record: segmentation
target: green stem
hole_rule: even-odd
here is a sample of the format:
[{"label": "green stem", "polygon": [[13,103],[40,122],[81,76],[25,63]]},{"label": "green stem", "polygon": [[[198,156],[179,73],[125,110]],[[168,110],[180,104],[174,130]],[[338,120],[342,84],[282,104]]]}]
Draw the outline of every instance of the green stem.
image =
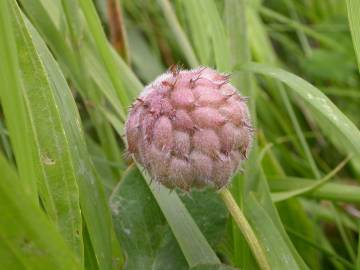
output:
[{"label": "green stem", "polygon": [[237,225],[242,233],[248,244],[253,254],[259,265],[260,269],[265,270],[269,270],[271,269],[266,257],[265,253],[249,223],[243,213],[238,206],[231,193],[228,189],[224,189],[219,192],[225,204]]}]

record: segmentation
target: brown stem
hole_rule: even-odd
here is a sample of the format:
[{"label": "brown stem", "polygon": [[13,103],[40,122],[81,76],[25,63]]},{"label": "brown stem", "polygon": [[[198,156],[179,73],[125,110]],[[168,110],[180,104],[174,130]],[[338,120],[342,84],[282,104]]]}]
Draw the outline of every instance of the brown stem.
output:
[{"label": "brown stem", "polygon": [[130,58],[129,57],[129,53],[127,44],[127,40],[125,27],[119,0],[107,0],[107,8],[109,23],[110,32],[110,36],[111,42],[116,51],[121,55],[126,62],[129,62]]}]

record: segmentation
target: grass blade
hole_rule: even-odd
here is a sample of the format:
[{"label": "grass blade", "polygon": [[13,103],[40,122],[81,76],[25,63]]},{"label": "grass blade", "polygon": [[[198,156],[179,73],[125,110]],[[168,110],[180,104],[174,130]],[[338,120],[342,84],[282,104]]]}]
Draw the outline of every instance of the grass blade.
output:
[{"label": "grass blade", "polygon": [[346,0],[347,7],[348,17],[351,33],[352,38],[357,60],[358,66],[359,72],[360,70],[360,27],[359,29],[360,23],[360,2],[356,0]]},{"label": "grass blade", "polygon": [[0,257],[2,269],[36,269],[73,270],[81,269],[79,262],[64,241],[54,226],[36,204],[24,191],[18,184],[19,180],[13,168],[7,162],[0,152],[0,169],[1,173],[0,188],[0,211],[1,215],[0,224]]},{"label": "grass blade", "polygon": [[310,185],[307,186],[299,189],[286,192],[272,193],[272,198],[274,202],[278,202],[292,198],[296,196],[304,195],[305,194],[313,191],[317,189],[326,183],[334,177],[346,164],[350,159],[350,156],[343,161],[333,170],[328,174],[321,179],[316,181]]},{"label": "grass blade", "polygon": [[272,269],[294,269],[301,269],[294,258],[291,251],[288,247],[286,243],[278,229],[271,219],[269,215],[266,210],[262,207],[256,199],[254,194],[250,194],[250,195],[247,201],[248,217],[253,228],[265,250],[269,262]]},{"label": "grass blade", "polygon": [[[326,200],[346,202],[360,204],[360,187],[339,183],[326,183],[316,189],[304,194],[304,196],[317,199],[322,199]],[[292,177],[284,177],[272,179],[269,183],[271,190],[274,194],[281,192],[290,192],[306,188],[307,187],[311,188],[316,180],[312,179],[308,179]]]},{"label": "grass blade", "polygon": [[1,103],[4,111],[12,145],[15,155],[17,164],[19,169],[20,181],[17,183],[22,186],[26,194],[32,198],[34,202],[38,202],[36,180],[37,176],[34,167],[33,157],[36,155],[36,149],[33,148],[35,139],[31,136],[33,132],[28,122],[29,121],[25,105],[25,101],[22,95],[23,91],[23,86],[20,74],[20,69],[18,61],[15,39],[13,34],[11,22],[9,14],[10,8],[8,5],[9,1],[1,1],[0,12],[0,57],[1,61],[0,68],[0,76],[2,83],[0,90]]},{"label": "grass blade", "polygon": [[215,58],[216,67],[219,71],[226,72],[230,72],[230,49],[228,41],[227,33],[225,32],[225,28],[215,2],[216,1],[210,0],[205,1],[197,1],[200,6],[201,12],[205,12],[206,16],[205,15],[206,22],[203,26],[205,31],[207,31],[212,43],[213,50]]},{"label": "grass blade", "polygon": [[61,109],[63,121],[65,122],[64,129],[70,147],[72,160],[80,193],[80,203],[83,216],[85,220],[100,269],[111,269],[111,237],[110,233],[111,223],[111,219],[103,188],[88,153],[82,128],[79,114],[77,110],[76,105],[70,90],[57,64],[36,30],[28,23],[28,27],[33,37],[34,43],[49,76],[49,79],[53,89],[56,102]]},{"label": "grass blade", "polygon": [[100,54],[107,70],[109,74],[110,78],[118,96],[122,104],[125,113],[125,108],[130,105],[129,99],[125,90],[121,79],[119,75],[116,67],[116,63],[113,57],[107,40],[104,32],[101,26],[101,23],[97,15],[95,7],[91,1],[83,0],[78,0],[80,6],[83,12],[91,33],[95,41],[96,47]]},{"label": "grass blade", "polygon": [[[360,155],[360,144],[356,143],[360,140],[360,132],[357,128],[333,103],[318,89],[309,83],[297,76],[291,73],[278,68],[274,68],[266,65],[253,63],[250,63],[243,66],[243,69],[246,70],[264,75],[277,79],[290,87],[302,100],[308,104],[312,111],[316,112],[321,119],[332,124],[328,126],[331,130],[327,130],[327,134],[335,145],[339,146],[348,153],[354,153],[356,156]],[[319,124],[323,125],[325,124],[318,121]]]},{"label": "grass blade", "polygon": [[[13,25],[16,35],[16,41],[18,46],[19,60],[24,87],[23,96],[25,97],[31,126],[33,131],[33,136],[36,140],[35,145],[39,152],[34,161],[42,177],[38,177],[40,198],[48,215],[56,224],[60,232],[82,262],[83,254],[82,239],[81,235],[82,227],[82,219],[80,211],[79,198],[79,192],[76,180],[76,175],[70,157],[70,146],[64,133],[63,132],[65,124],[61,117],[61,113],[54,97],[53,91],[42,63],[34,46],[32,40],[23,20],[22,16],[18,8],[14,3],[11,14],[14,19]],[[60,193],[63,196],[56,196]]]},{"label": "grass blade", "polygon": [[159,0],[159,4],[160,4],[164,14],[170,26],[173,30],[177,39],[190,66],[194,67],[199,66],[198,61],[188,40],[187,37],[183,31],[176,17],[176,15],[172,8],[169,0]]},{"label": "grass blade", "polygon": [[[187,261],[190,267],[200,264],[215,264],[220,262],[215,253],[211,248],[206,239],[203,235],[175,191],[170,193],[168,189],[162,186],[158,187],[152,187],[151,190],[168,223],[170,226],[175,237],[178,242]],[[146,174],[143,174],[148,184],[150,184],[149,178],[147,178]]]}]

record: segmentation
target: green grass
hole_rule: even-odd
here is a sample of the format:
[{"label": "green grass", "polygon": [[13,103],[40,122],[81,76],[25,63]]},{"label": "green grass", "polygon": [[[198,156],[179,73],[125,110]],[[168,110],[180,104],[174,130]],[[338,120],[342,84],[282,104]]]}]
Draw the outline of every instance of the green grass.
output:
[{"label": "green grass", "polygon": [[[272,269],[360,269],[359,213],[360,197],[360,79],[359,75],[360,49],[360,6],[357,0],[338,1],[326,0],[318,1],[170,0],[116,0],[123,16],[121,23],[125,60],[111,45],[110,23],[120,23],[109,16],[107,0],[5,0],[0,3],[0,269],[67,269],[188,270],[267,269],[267,264]],[[203,65],[232,74],[231,81],[248,100],[256,135],[249,158],[243,165],[244,171],[235,175],[229,189],[259,242],[248,246],[254,238],[245,237],[230,213],[238,212],[228,193],[218,194],[215,190],[191,191],[188,195],[178,191],[171,192],[150,182],[146,172],[125,158],[124,123],[128,107],[146,85],[172,64],[182,64],[186,69]]]}]

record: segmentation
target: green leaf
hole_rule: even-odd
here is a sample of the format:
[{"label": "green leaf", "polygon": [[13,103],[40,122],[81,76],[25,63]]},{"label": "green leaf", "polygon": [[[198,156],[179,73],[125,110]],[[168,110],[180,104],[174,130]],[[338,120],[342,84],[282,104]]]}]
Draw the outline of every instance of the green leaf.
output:
[{"label": "green leaf", "polygon": [[39,185],[39,193],[46,211],[49,216],[57,225],[60,232],[81,260],[83,256],[82,237],[82,221],[79,202],[79,192],[76,180],[76,173],[74,169],[70,155],[70,148],[74,146],[69,145],[66,135],[63,131],[66,124],[62,116],[62,109],[56,101],[49,81],[43,65],[33,44],[32,40],[23,20],[19,9],[13,4],[12,14],[14,19],[13,23],[16,35],[16,39],[22,78],[24,86],[23,95],[26,101],[27,109],[35,140],[35,144],[37,151],[34,161],[36,167],[41,175],[38,179]]},{"label": "green leaf", "polygon": [[210,61],[211,60],[208,47],[212,48],[212,52],[214,56],[217,70],[230,72],[230,54],[228,38],[226,33],[225,28],[218,10],[215,1],[211,0],[203,1],[205,0],[196,1],[198,0],[191,0],[182,2],[189,19],[191,28],[190,28],[196,48],[202,60],[202,64],[211,65],[215,64]]},{"label": "green leaf", "polygon": [[317,121],[319,125],[323,127],[326,125],[327,129],[325,135],[329,136],[332,140],[334,144],[340,147],[348,153],[353,153],[356,155],[360,156],[360,145],[358,142],[360,139],[360,132],[357,128],[333,103],[318,89],[309,83],[297,76],[291,73],[278,68],[271,67],[266,65],[254,63],[250,63],[243,66],[242,69],[268,76],[276,79],[284,83],[300,97],[309,107],[314,114],[316,114],[317,119],[320,119],[324,121]]},{"label": "green leaf", "polygon": [[96,48],[99,52],[100,55],[109,74],[109,76],[123,107],[122,108],[125,113],[124,107],[125,108],[130,105],[129,98],[124,88],[123,83],[120,76],[118,75],[118,71],[116,67],[116,62],[112,55],[112,52],[109,45],[104,32],[99,18],[97,15],[96,10],[93,3],[89,1],[85,0],[77,0],[83,12],[85,18],[88,25],[88,28],[94,40]]},{"label": "green leaf", "polygon": [[355,51],[357,59],[359,71],[360,71],[360,31],[359,27],[360,23],[360,2],[356,0],[346,0],[347,7],[348,17],[353,44]]},{"label": "green leaf", "polygon": [[49,8],[49,4],[48,1],[32,0],[20,0],[23,9],[31,20],[34,25],[44,39],[49,45],[52,50],[57,57],[57,60],[60,66],[64,68],[65,75],[70,75],[76,76],[78,63],[76,63],[74,55],[63,36],[63,33],[57,29],[59,23],[56,23],[60,21],[63,22],[61,14],[57,13],[56,11],[61,8],[60,1],[52,1],[54,8]]},{"label": "green leaf", "polygon": [[36,154],[36,150],[34,146],[35,140],[33,136],[33,131],[30,125],[26,109],[26,104],[23,95],[24,90],[19,67],[18,57],[13,28],[11,24],[10,9],[9,1],[1,1],[0,12],[0,57],[1,61],[0,66],[0,77],[2,84],[0,91],[1,104],[6,120],[7,127],[9,131],[10,139],[16,159],[19,171],[20,178],[18,184],[22,186],[25,193],[32,198],[34,202],[38,201],[36,181],[38,175],[36,173],[33,159]]},{"label": "green leaf", "polygon": [[201,12],[203,12],[207,15],[205,17],[206,23],[201,27],[205,27],[204,31],[207,31],[212,43],[213,50],[215,58],[216,67],[219,71],[223,71],[230,72],[230,52],[229,41],[223,22],[216,5],[215,1],[211,0],[201,0],[196,2],[201,6]]},{"label": "green leaf", "polygon": [[170,230],[165,218],[153,196],[150,189],[137,168],[132,165],[124,175],[123,179],[114,191],[110,199],[110,203],[113,217],[116,234],[121,243],[123,248],[127,255],[126,270],[146,270],[150,268],[159,270],[172,269],[187,269],[188,266],[175,239]]},{"label": "green leaf", "polygon": [[[325,183],[325,184],[312,191],[303,195],[318,199],[322,199],[352,203],[360,203],[360,187],[346,184],[344,183]],[[299,178],[295,177],[286,177],[273,179],[269,182],[269,184],[272,192],[283,192],[288,191],[292,192],[304,188],[311,188],[316,180],[312,179]]]},{"label": "green leaf", "polygon": [[190,270],[235,270],[238,268],[234,268],[226,265],[221,264],[221,265],[219,264],[217,265],[199,265],[189,269]]},{"label": "green leaf", "polygon": [[195,67],[198,65],[198,61],[192,48],[190,43],[189,42],[178,21],[175,13],[173,9],[169,0],[159,0],[160,5],[163,10],[164,15],[167,21],[175,34],[175,36],[190,66]]},{"label": "green leaf", "polygon": [[215,249],[223,238],[226,226],[226,223],[229,217],[227,209],[215,190],[213,188],[209,188],[204,190],[193,190],[188,194],[178,194],[196,223],[201,231],[204,235],[211,246]]},{"label": "green leaf", "polygon": [[100,269],[111,269],[111,238],[110,234],[111,222],[111,218],[105,197],[103,187],[96,172],[87,149],[79,115],[75,102],[66,81],[53,57],[39,35],[29,22],[27,26],[33,38],[34,43],[37,50],[48,74],[53,91],[55,100],[61,111],[61,116],[64,123],[64,131],[71,151],[70,153],[80,193],[80,202],[81,208],[96,256]]},{"label": "green leaf", "polygon": [[1,173],[0,186],[0,211],[1,215],[0,224],[0,260],[2,269],[37,269],[72,270],[81,269],[78,258],[76,260],[73,253],[58,232],[55,226],[49,220],[43,212],[24,191],[22,187],[17,184],[19,180],[13,168],[7,162],[0,152],[0,169]]},{"label": "green leaf", "polygon": [[253,194],[249,195],[246,204],[247,212],[247,216],[254,230],[257,235],[260,242],[264,249],[271,267],[271,269],[294,269],[301,269],[295,259],[291,251],[288,247],[286,242],[283,238],[280,232],[265,209],[258,202]]},{"label": "green leaf", "polygon": [[161,60],[160,56],[154,53],[154,51],[150,49],[150,44],[147,43],[147,39],[144,37],[142,32],[138,29],[134,29],[130,28],[128,33],[129,41],[130,46],[132,51],[131,60],[133,65],[133,69],[136,70],[137,74],[139,78],[146,82],[150,82],[155,79],[158,75],[163,73],[166,69],[164,65]]},{"label": "green leaf", "polygon": [[272,198],[274,202],[277,202],[289,199],[298,196],[308,193],[317,189],[333,178],[337,173],[337,172],[343,168],[349,160],[351,158],[347,158],[342,162],[333,170],[328,174],[321,179],[313,182],[312,184],[298,189],[284,192],[272,193]]},{"label": "green leaf", "polygon": [[[162,187],[149,187],[137,169],[133,167],[130,167],[119,185],[115,190],[110,200],[117,235],[126,251],[129,259],[127,263],[127,269],[148,269],[148,265],[153,265],[154,269],[184,269],[186,262],[191,266],[206,263],[214,264],[220,262],[215,254],[198,228],[175,192],[170,194],[168,190]],[[209,225],[203,224],[209,221],[206,217],[206,221],[201,223],[203,228],[209,228]],[[214,236],[214,233],[207,229],[209,237]],[[169,229],[170,224],[171,232]]]},{"label": "green leaf", "polygon": [[[151,189],[152,192],[168,223],[190,267],[203,263],[218,263],[219,261],[215,253],[211,248],[206,239],[199,229],[196,224],[176,193],[174,192],[170,193],[168,189],[160,185]],[[144,170],[143,174],[149,185],[152,182]]]},{"label": "green leaf", "polygon": [[[250,223],[253,227],[253,229],[265,251],[271,254],[272,254],[272,248],[268,247],[271,246],[277,248],[278,242],[281,243],[282,249],[286,250],[286,254],[290,254],[292,256],[282,257],[278,254],[276,255],[277,250],[274,250],[274,256],[268,258],[270,262],[270,265],[282,265],[284,259],[291,265],[296,264],[298,269],[308,269],[308,267],[303,260],[303,259],[298,253],[286,232],[277,210],[272,202],[269,189],[267,184],[267,180],[261,169],[255,171],[252,185],[256,185],[255,192],[249,189],[244,195],[244,212]],[[271,227],[278,232],[273,232],[280,238],[276,240],[268,233],[272,230]],[[265,214],[269,219],[269,223],[265,226],[265,221],[260,217]],[[248,203],[251,200],[257,203]],[[289,205],[292,209],[294,207]],[[301,221],[303,220],[299,219],[297,220]]]},{"label": "green leaf", "polygon": [[[205,25],[206,21],[206,13],[204,13],[199,5],[199,1],[195,1],[191,0],[186,1],[178,0],[178,1],[183,7],[184,13],[186,14],[186,18],[189,25],[189,36],[191,36],[192,42],[197,55],[199,58],[201,64],[207,65],[211,65],[211,46],[209,46],[209,39],[207,31],[204,31],[203,25]],[[192,65],[198,65],[198,63],[195,64]]]}]

